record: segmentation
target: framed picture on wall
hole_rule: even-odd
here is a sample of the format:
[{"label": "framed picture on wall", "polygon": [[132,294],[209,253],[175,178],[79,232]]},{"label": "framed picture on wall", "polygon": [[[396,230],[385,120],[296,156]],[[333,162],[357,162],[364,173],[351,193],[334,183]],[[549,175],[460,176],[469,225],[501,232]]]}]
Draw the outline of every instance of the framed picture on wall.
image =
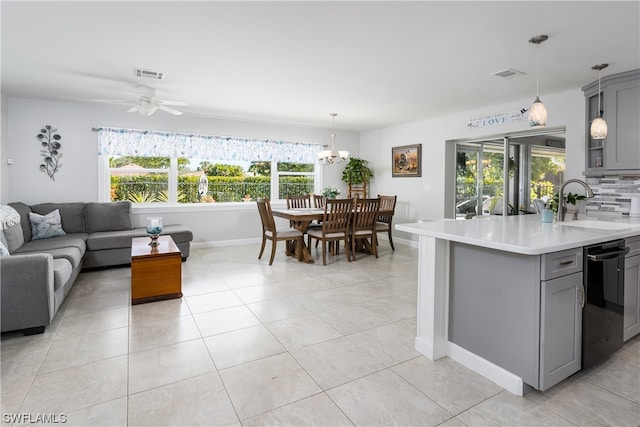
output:
[{"label": "framed picture on wall", "polygon": [[421,144],[414,144],[416,145],[411,145],[392,147],[392,177],[421,177]]}]

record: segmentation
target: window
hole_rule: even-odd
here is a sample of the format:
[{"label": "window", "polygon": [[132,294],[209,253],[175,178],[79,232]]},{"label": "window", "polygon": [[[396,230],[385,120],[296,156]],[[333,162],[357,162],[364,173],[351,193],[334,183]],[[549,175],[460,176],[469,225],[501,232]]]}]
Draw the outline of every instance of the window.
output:
[{"label": "window", "polygon": [[129,200],[135,203],[169,202],[169,175],[171,163],[171,159],[167,157],[133,157],[109,156],[110,192],[110,201]]},{"label": "window", "polygon": [[[321,168],[316,168],[314,154],[318,146],[314,144],[256,140],[123,129],[99,128],[100,166],[103,171],[100,187],[101,199],[107,201],[129,200],[135,203],[192,203],[239,202],[253,200],[259,197],[268,197],[274,200],[286,198],[286,194],[308,194],[316,191],[316,183],[320,182]],[[196,157],[174,156],[178,154],[200,154]],[[265,157],[271,157],[270,161],[260,160]],[[214,155],[226,158],[209,157]],[[302,161],[284,161],[293,159]]]},{"label": "window", "polygon": [[314,193],[314,164],[286,163],[278,163],[276,167],[277,173],[278,193],[278,199],[286,199],[287,194],[296,195],[301,195]]}]

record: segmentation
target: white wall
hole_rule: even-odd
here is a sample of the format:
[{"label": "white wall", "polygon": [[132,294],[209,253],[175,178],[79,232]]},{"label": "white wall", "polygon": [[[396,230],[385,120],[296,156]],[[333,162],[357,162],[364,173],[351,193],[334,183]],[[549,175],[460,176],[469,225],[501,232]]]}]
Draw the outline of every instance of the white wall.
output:
[{"label": "white wall", "polygon": [[[215,119],[185,115],[177,117],[159,112],[147,118],[135,113],[125,113],[122,106],[36,100],[9,97],[3,107],[1,190],[1,202],[22,201],[31,204],[49,201],[97,201],[97,134],[91,131],[91,127],[106,126],[155,129],[237,136],[319,142],[329,142],[330,128],[316,128],[276,123]],[[528,128],[527,122],[472,129],[467,127],[468,119],[479,115],[515,111],[529,107],[531,100],[525,99],[502,105],[381,129],[360,134],[338,131],[336,141],[337,148],[349,150],[353,155],[367,159],[376,176],[370,186],[370,194],[398,194],[398,203],[395,223],[412,222],[422,218],[442,218],[444,214],[445,141],[524,130]],[[228,206],[182,207],[171,210],[155,207],[150,210],[134,209],[134,225],[143,225],[146,215],[159,214],[165,218],[165,223],[182,223],[194,231],[194,242],[216,242],[221,245],[228,241],[256,239],[260,233],[259,219],[254,204]],[[580,177],[584,168],[585,109],[583,93],[577,90],[542,96],[549,113],[548,126],[566,126],[567,178]],[[36,134],[46,123],[55,126],[61,135],[62,166],[54,182],[38,169],[42,159]],[[422,178],[392,178],[391,173],[391,147],[422,143]],[[324,166],[324,185],[338,186],[346,195],[346,187],[340,180],[343,166]],[[408,234],[395,232],[399,239],[412,239]],[[8,157],[15,161],[10,167],[5,163]]]},{"label": "white wall", "polygon": [[[371,194],[398,194],[398,202],[394,223],[414,222],[423,218],[444,218],[445,174],[445,141],[454,139],[471,138],[530,129],[527,121],[479,128],[468,128],[467,123],[470,118],[487,114],[495,114],[528,108],[532,100],[528,99],[505,104],[387,128],[361,134],[360,151],[363,157],[367,158],[375,172],[375,178],[371,185]],[[548,111],[548,126],[566,126],[566,155],[567,161],[566,178],[581,178],[584,168],[585,132],[585,106],[584,95],[580,89],[541,97]],[[422,143],[422,178],[392,178],[391,173],[391,147],[408,145]],[[407,233],[395,232],[399,238],[412,239]]]},{"label": "white wall", "polygon": [[[0,200],[4,203],[12,201],[21,201],[30,204],[52,201],[96,201],[98,196],[97,147],[97,133],[92,131],[92,127],[107,126],[192,132],[219,135],[326,143],[330,142],[331,124],[327,119],[328,128],[307,127],[277,123],[216,119],[189,115],[175,116],[158,112],[148,117],[135,113],[125,113],[126,107],[100,104],[50,101],[8,97],[3,107],[3,115],[6,109],[6,129],[2,127],[2,182]],[[220,205],[205,207],[181,207],[176,210],[165,210],[154,208],[149,211],[134,209],[134,225],[143,225],[145,216],[150,212],[163,215],[165,224],[179,222],[191,228],[195,235],[194,242],[208,242],[238,239],[254,239],[260,236],[259,218],[254,204],[238,205],[234,208]],[[40,154],[40,145],[36,136],[46,124],[57,128],[61,138],[62,167],[55,175],[55,182],[38,169],[43,158]],[[339,187],[346,193],[346,186],[340,181],[342,166],[324,166],[322,186],[330,185]],[[359,134],[339,131],[335,144],[358,155]],[[6,165],[6,159],[13,159],[13,165]]]},{"label": "white wall", "polygon": [[0,94],[0,201],[4,200],[1,195],[7,194],[9,190],[8,179],[7,157],[6,155],[7,151],[8,131],[8,117],[7,98],[4,94]]}]

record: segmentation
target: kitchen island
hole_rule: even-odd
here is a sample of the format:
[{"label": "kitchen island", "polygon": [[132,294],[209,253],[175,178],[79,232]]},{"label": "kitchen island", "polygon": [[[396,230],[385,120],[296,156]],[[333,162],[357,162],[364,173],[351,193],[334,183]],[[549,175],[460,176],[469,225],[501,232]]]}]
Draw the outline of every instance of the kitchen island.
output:
[{"label": "kitchen island", "polygon": [[596,220],[541,223],[539,215],[489,216],[460,221],[446,219],[397,225],[395,229],[419,235],[418,313],[416,349],[432,360],[447,356],[477,372],[515,394],[522,395],[530,388],[545,390],[580,369],[581,321],[581,299],[585,300],[582,285],[582,247],[593,244],[640,235],[640,223],[600,221]]}]

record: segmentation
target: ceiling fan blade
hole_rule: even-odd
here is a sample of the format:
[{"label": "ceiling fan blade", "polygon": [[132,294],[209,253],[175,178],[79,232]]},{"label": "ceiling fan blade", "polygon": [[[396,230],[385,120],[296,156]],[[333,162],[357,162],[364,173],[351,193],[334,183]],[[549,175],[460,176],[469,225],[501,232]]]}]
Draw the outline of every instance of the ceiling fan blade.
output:
[{"label": "ceiling fan blade", "polygon": [[139,102],[135,100],[120,100],[112,99],[114,100],[100,99],[93,99],[92,102],[104,103],[117,104],[131,104]]},{"label": "ceiling fan blade", "polygon": [[158,100],[158,104],[160,105],[179,106],[187,106],[188,104],[184,102],[180,101],[160,100]]},{"label": "ceiling fan blade", "polygon": [[137,104],[135,105],[128,110],[126,111],[129,112],[134,112],[138,111],[139,104],[138,106]]},{"label": "ceiling fan blade", "polygon": [[157,105],[157,108],[164,111],[174,115],[182,115],[183,113],[179,111],[168,107],[164,105],[160,104],[161,105]]}]

